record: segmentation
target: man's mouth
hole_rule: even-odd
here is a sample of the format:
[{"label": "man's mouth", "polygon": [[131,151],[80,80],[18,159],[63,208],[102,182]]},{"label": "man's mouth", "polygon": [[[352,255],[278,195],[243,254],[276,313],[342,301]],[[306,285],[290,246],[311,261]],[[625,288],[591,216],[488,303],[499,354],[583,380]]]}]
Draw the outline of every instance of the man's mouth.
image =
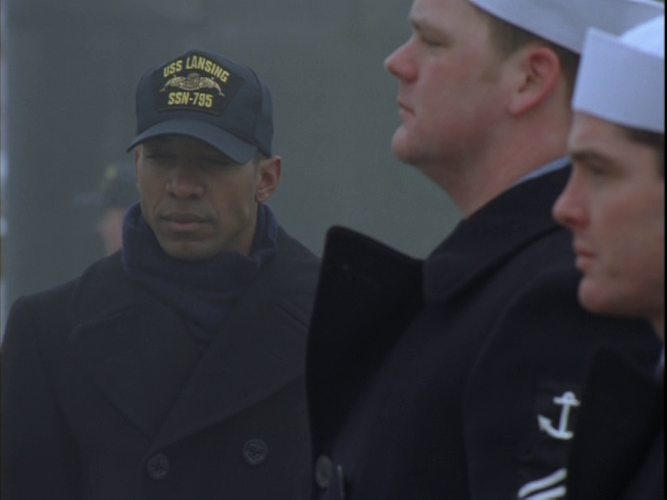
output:
[{"label": "man's mouth", "polygon": [[175,231],[191,231],[196,230],[206,223],[207,219],[198,214],[187,212],[170,212],[162,216],[162,220],[165,221],[170,228]]},{"label": "man's mouth", "polygon": [[576,257],[575,264],[577,268],[583,272],[585,272],[590,269],[595,259],[595,253],[589,249],[584,245],[575,241],[573,244],[573,249],[575,253]]}]

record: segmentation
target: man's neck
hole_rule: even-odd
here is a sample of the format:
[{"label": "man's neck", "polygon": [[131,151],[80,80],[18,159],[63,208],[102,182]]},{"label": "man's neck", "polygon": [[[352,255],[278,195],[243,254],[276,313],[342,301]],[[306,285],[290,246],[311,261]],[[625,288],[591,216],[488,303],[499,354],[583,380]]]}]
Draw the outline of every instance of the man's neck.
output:
[{"label": "man's neck", "polygon": [[462,213],[464,218],[467,218],[491,201],[509,189],[519,181],[544,166],[558,159],[563,159],[563,154],[545,159],[528,167],[508,160],[504,164],[499,162],[495,165],[490,165],[486,168],[471,169],[458,175],[442,175],[437,179],[429,175],[452,199]]},{"label": "man's neck", "polygon": [[451,165],[435,165],[420,169],[449,195],[466,218],[495,198],[512,187],[517,182],[525,176],[549,163],[566,156],[568,126],[563,119],[560,124],[551,119],[551,125],[542,122],[536,123],[533,119],[533,123],[515,124],[512,130],[505,130],[490,147],[471,153],[467,157],[458,159]]}]

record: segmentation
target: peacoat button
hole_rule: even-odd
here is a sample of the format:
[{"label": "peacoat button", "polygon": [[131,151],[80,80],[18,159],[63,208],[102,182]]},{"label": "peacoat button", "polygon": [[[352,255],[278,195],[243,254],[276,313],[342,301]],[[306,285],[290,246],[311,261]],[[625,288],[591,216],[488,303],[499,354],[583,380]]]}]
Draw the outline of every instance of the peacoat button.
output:
[{"label": "peacoat button", "polygon": [[325,455],[321,455],[317,460],[315,466],[315,479],[316,483],[320,488],[324,489],[328,488],[332,480],[333,476],[333,464],[329,457]]},{"label": "peacoat button", "polygon": [[268,447],[265,441],[256,437],[245,442],[242,452],[244,460],[251,465],[258,465],[265,461],[268,455]]},{"label": "peacoat button", "polygon": [[150,477],[155,480],[160,480],[165,478],[169,470],[169,462],[166,456],[162,453],[158,453],[151,457],[147,463],[147,471]]}]

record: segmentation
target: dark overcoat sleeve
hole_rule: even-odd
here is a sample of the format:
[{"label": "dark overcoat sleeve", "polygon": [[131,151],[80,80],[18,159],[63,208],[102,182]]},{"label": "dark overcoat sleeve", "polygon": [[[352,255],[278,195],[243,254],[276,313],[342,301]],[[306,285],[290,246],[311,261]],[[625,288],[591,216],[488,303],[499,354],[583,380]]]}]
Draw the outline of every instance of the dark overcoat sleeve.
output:
[{"label": "dark overcoat sleeve", "polygon": [[36,305],[42,298],[18,299],[10,313],[2,346],[2,498],[6,500],[65,499],[82,498],[82,466],[69,429],[56,399],[53,384],[45,365],[40,345],[40,337],[48,333],[42,330],[45,324],[51,330],[61,328],[67,305],[64,300],[58,300],[46,309]]}]

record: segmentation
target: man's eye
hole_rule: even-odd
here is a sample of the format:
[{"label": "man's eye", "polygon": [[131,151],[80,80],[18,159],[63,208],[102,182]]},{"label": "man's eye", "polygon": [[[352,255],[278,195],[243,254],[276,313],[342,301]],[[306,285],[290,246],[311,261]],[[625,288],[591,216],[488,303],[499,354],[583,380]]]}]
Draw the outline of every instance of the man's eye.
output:
[{"label": "man's eye", "polygon": [[609,175],[609,170],[603,166],[592,163],[587,163],[585,164],[580,164],[579,168],[586,172],[590,177],[596,178],[600,178]]},{"label": "man's eye", "polygon": [[434,37],[420,33],[419,37],[421,41],[425,46],[430,48],[439,47],[445,45],[443,40],[438,37]]}]

